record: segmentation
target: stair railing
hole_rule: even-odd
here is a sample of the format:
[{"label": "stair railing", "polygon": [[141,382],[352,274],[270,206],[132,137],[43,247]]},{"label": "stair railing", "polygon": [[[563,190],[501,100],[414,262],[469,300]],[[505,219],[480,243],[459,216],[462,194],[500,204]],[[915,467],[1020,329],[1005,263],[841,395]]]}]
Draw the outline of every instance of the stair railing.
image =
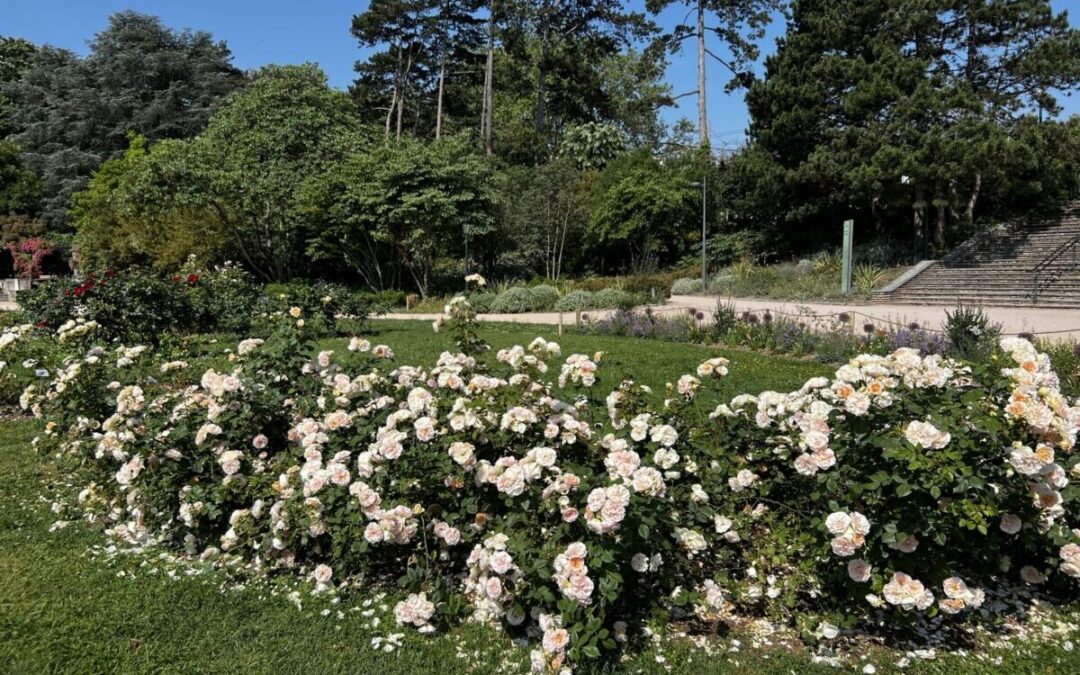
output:
[{"label": "stair railing", "polygon": [[1045,257],[1030,270],[1034,281],[1031,295],[1033,304],[1037,304],[1039,295],[1044,283],[1052,282],[1054,277],[1061,274],[1062,270],[1053,267],[1056,262],[1071,253],[1071,259],[1068,263],[1070,266],[1068,271],[1076,271],[1078,267],[1078,246],[1080,246],[1080,235],[1076,235],[1056,248],[1055,250]]}]

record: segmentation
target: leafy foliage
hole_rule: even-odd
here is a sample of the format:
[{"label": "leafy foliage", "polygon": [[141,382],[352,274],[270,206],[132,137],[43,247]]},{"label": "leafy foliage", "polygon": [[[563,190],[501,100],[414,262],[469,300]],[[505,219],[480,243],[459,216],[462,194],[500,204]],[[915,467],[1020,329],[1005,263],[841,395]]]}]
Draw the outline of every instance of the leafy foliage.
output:
[{"label": "leafy foliage", "polygon": [[981,308],[962,305],[953,310],[946,310],[946,319],[942,326],[951,344],[961,357],[969,359],[977,359],[984,358],[994,348],[1002,331],[1001,325],[993,322]]},{"label": "leafy foliage", "polygon": [[428,144],[409,139],[393,144],[380,144],[350,157],[336,170],[325,176],[322,183],[312,188],[315,203],[325,206],[328,220],[308,245],[312,253],[319,258],[342,259],[368,280],[383,274],[379,245],[384,245],[394,252],[422,294],[427,294],[437,256],[458,255],[458,242],[482,240],[494,230],[495,193],[490,186],[490,170],[485,161],[473,153],[465,137],[452,137]]}]

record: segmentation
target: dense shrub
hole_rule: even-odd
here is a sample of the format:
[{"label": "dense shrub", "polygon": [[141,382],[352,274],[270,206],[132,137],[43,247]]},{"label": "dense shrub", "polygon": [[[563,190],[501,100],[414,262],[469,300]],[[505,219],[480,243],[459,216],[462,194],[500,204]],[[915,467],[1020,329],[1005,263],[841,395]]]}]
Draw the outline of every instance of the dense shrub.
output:
[{"label": "dense shrub", "polygon": [[553,309],[560,298],[560,293],[555,287],[548,285],[538,285],[529,288],[531,311],[549,311]]},{"label": "dense shrub", "polygon": [[479,292],[469,295],[469,302],[477,313],[486,313],[491,312],[498,295],[493,292]]},{"label": "dense shrub", "polygon": [[28,385],[43,380],[51,375],[50,368],[54,359],[50,359],[51,353],[55,348],[50,342],[40,338],[46,331],[31,324],[6,326],[0,333],[0,406],[11,406],[16,404],[20,395]]},{"label": "dense shrub", "polygon": [[71,291],[79,285],[66,278],[55,278],[40,281],[34,284],[30,290],[19,293],[20,313],[24,322],[54,330],[69,319],[76,316],[76,307],[80,305],[80,294],[76,295]]},{"label": "dense shrub", "polygon": [[545,285],[539,285],[530,287],[514,286],[500,292],[492,303],[489,311],[497,313],[516,313],[542,311],[548,311],[554,308],[559,298],[558,290],[551,286]]},{"label": "dense shrub", "polygon": [[36,278],[41,275],[42,265],[46,257],[53,253],[53,249],[50,243],[43,237],[34,237],[15,242],[8,242],[5,247],[11,257],[15,276],[19,278]]},{"label": "dense shrub", "polygon": [[697,278],[680,278],[675,280],[670,291],[674,295],[689,295],[701,293],[703,289],[702,279]]},{"label": "dense shrub", "polygon": [[672,285],[675,279],[681,276],[685,276],[686,270],[681,270],[647,275],[632,275],[616,277],[587,277],[576,282],[578,287],[595,293],[605,289],[613,288],[639,294],[650,302],[659,302],[669,297]]},{"label": "dense shrub", "polygon": [[572,312],[587,309],[593,307],[593,294],[587,290],[579,289],[570,292],[560,298],[555,307],[558,311],[567,312]]},{"label": "dense shrub", "polygon": [[53,331],[74,316],[97,322],[101,339],[155,343],[171,334],[199,332],[245,333],[256,320],[266,322],[268,316],[298,305],[307,314],[312,330],[323,336],[360,330],[375,307],[373,295],[336,284],[301,282],[269,285],[262,289],[255,285],[251,276],[236,265],[227,264],[207,270],[190,261],[179,274],[164,278],[154,272],[134,268],[117,273],[90,274],[80,281],[68,279],[45,280],[20,297],[22,320]]},{"label": "dense shrub", "polygon": [[1069,341],[1050,341],[1040,340],[1038,344],[1039,350],[1047,353],[1050,359],[1054,370],[1059,376],[1063,393],[1070,396],[1080,396],[1080,343]]},{"label": "dense shrub", "polygon": [[629,309],[638,304],[639,299],[627,291],[611,288],[606,288],[593,294],[593,307],[601,309]]},{"label": "dense shrub", "polygon": [[[398,307],[403,307],[406,303],[406,298],[407,294],[403,291],[387,289],[369,295],[373,307],[383,310],[387,310]],[[362,297],[367,294],[361,293],[357,294]]]},{"label": "dense shrub", "polygon": [[[371,314],[382,309],[376,306],[372,294],[346,286],[322,281],[311,282],[299,281],[266,285],[260,303],[257,321],[263,324],[272,324],[277,316],[294,307],[300,308],[310,331],[321,337],[344,334],[361,330]],[[265,325],[260,330],[267,330]]]},{"label": "dense shrub", "polygon": [[490,311],[498,313],[516,313],[527,312],[531,310],[532,304],[531,295],[529,289],[524,287],[512,287],[499,293],[492,304]]},{"label": "dense shrub", "polygon": [[705,323],[706,312],[689,308],[686,314],[655,314],[649,310],[622,310],[605,319],[591,322],[587,327],[588,331],[604,335],[618,335],[713,344],[717,343],[810,358],[823,363],[841,363],[860,353],[885,355],[901,348],[913,348],[922,355],[958,355],[944,333],[914,324],[881,328],[871,322],[864,324],[861,332],[853,332],[850,315],[842,314],[838,317],[818,316],[809,313],[792,317],[773,314],[767,310],[759,312],[741,311],[729,300],[719,299],[711,313],[711,322]]},{"label": "dense shrub", "polygon": [[198,284],[198,279],[186,278],[167,280],[152,272],[131,269],[96,281],[90,278],[81,287],[88,289],[81,297],[87,309],[86,317],[97,322],[109,336],[124,342],[157,342],[168,332],[190,320],[189,289]]},{"label": "dense shrub", "polygon": [[119,273],[88,274],[81,282],[64,279],[45,281],[20,297],[21,308],[27,322],[54,331],[73,317],[81,317],[98,323],[105,338],[129,342],[157,342],[170,329],[190,325],[191,318],[188,292],[199,280],[194,277],[183,277],[167,280],[152,272],[135,268]]},{"label": "dense shrub", "polygon": [[675,316],[664,316],[642,311],[620,309],[611,315],[593,322],[588,329],[602,335],[628,336],[673,341],[695,341],[700,335],[695,320],[687,314],[679,314]]},{"label": "dense shrub", "polygon": [[242,333],[249,329],[260,297],[260,290],[251,275],[234,263],[227,263],[211,270],[201,268],[190,262],[174,279],[175,282],[188,281],[190,287],[187,294],[193,324],[199,331]]},{"label": "dense shrub", "polygon": [[728,361],[714,357],[674,383],[662,408],[629,380],[600,390],[603,364],[577,353],[562,361],[558,345],[542,340],[498,352],[493,363],[480,364],[468,304],[455,299],[446,331],[467,353],[445,353],[429,368],[387,365],[390,349],[356,338],[347,353],[314,353],[305,316],[299,306],[278,317],[265,339],[241,341],[231,370],[186,373],[178,364],[152,380],[128,369],[153,360],[153,352],[130,352],[120,359],[92,347],[92,331],[68,340],[80,349],[48,382],[24,392],[21,403],[50,426],[38,440],[45,456],[59,457],[77,484],[79,509],[119,542],[144,546],[154,541],[212,558],[259,559],[261,569],[309,573],[317,589],[328,589],[354,578],[395,580],[409,596],[396,607],[397,622],[427,630],[464,617],[498,623],[515,635],[544,635],[534,657],[541,665],[581,664],[614,652],[641,618],[767,616],[810,631],[823,619],[843,627],[901,630],[917,615],[948,615],[951,622],[981,621],[985,590],[1018,582],[1074,594],[1080,567],[1074,490],[1068,487],[1080,457],[1072,453],[1080,423],[1080,406],[1061,397],[1048,358],[1022,339],[1004,339],[992,362],[970,366],[905,348],[887,356],[858,356],[829,378],[812,378],[798,392],[743,395],[715,408],[701,393],[727,375]]},{"label": "dense shrub", "polygon": [[943,327],[950,343],[959,357],[970,359],[981,359],[994,349],[1001,334],[1001,325],[993,322],[980,307],[970,307],[961,305],[954,310],[946,310],[946,320]]}]

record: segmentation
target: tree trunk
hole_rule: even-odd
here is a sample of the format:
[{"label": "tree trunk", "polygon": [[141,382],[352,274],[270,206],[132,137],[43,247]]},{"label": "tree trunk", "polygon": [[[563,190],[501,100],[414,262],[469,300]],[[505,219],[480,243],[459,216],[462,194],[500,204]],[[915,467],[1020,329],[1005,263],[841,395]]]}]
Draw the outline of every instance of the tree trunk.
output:
[{"label": "tree trunk", "polygon": [[945,241],[946,207],[947,201],[943,192],[943,187],[939,182],[937,189],[937,194],[935,198],[936,206],[935,242],[936,253],[940,253],[944,251],[946,242]]},{"label": "tree trunk", "polygon": [[923,255],[922,247],[925,230],[924,213],[924,187],[920,184],[916,184],[915,191],[915,197],[912,205],[913,211],[913,225],[915,241],[915,263],[919,255]]},{"label": "tree trunk", "polygon": [[486,154],[490,156],[493,152],[493,71],[495,28],[494,2],[490,4],[488,29],[488,40],[486,60],[483,99],[482,127],[481,128]]},{"label": "tree trunk", "polygon": [[440,70],[438,83],[437,104],[437,113],[435,135],[436,141],[441,138],[444,86],[446,62],[445,55],[440,62]]},{"label": "tree trunk", "polygon": [[975,174],[975,182],[966,207],[965,216],[968,222],[973,222],[974,210],[975,210],[981,187],[981,172]]},{"label": "tree trunk", "polygon": [[394,75],[394,85],[391,102],[389,106],[385,120],[385,129],[384,138],[388,139],[390,134],[391,122],[397,103],[398,93],[401,77],[401,54],[400,47],[397,48],[397,63]]},{"label": "tree trunk", "polygon": [[698,5],[697,28],[698,58],[697,70],[698,80],[698,108],[699,124],[700,146],[704,148],[710,146],[706,105],[706,89],[705,58],[706,52],[704,15],[705,9],[703,0],[699,0]]},{"label": "tree trunk", "polygon": [[543,26],[541,32],[541,49],[539,58],[538,69],[537,95],[534,120],[535,133],[540,136],[544,125],[545,111],[546,67],[549,48],[549,20],[542,9],[542,16]]},{"label": "tree trunk", "polygon": [[413,60],[410,46],[410,52],[401,80],[400,90],[398,96],[398,103],[396,119],[396,140],[400,140],[402,134],[403,124],[403,116],[404,102],[406,95],[407,83]]}]

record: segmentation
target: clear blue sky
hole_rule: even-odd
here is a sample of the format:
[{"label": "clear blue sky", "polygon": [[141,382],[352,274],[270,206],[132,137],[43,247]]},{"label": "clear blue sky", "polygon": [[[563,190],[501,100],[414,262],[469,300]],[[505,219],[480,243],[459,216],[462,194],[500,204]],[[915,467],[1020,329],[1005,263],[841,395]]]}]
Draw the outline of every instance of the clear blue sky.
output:
[{"label": "clear blue sky", "polygon": [[[345,87],[353,80],[352,63],[363,55],[349,32],[351,16],[367,6],[364,0],[0,0],[0,34],[24,37],[36,43],[47,43],[85,54],[87,40],[104,27],[109,14],[126,8],[160,16],[170,27],[206,30],[229,44],[237,66],[246,69],[270,63],[316,62],[326,71],[333,86]],[[711,63],[709,67],[709,114],[713,143],[717,146],[740,143],[748,121],[742,93],[724,94],[722,85],[726,80],[719,64]],[[675,94],[694,90],[696,54],[690,47],[682,54],[673,55],[666,75]],[[679,100],[679,108],[664,110],[664,118],[670,123],[683,116],[696,119],[696,97],[690,96]],[[1080,0],[1052,0],[1056,10],[1069,10],[1071,24],[1080,26]],[[687,12],[685,8],[673,7],[656,19],[663,27],[679,23]],[[1066,115],[1080,112],[1080,94],[1074,92],[1071,97],[1060,96]],[[772,50],[776,36],[783,33],[783,25],[774,24],[762,46],[764,54]],[[632,0],[627,4],[641,10],[645,0]]]}]

